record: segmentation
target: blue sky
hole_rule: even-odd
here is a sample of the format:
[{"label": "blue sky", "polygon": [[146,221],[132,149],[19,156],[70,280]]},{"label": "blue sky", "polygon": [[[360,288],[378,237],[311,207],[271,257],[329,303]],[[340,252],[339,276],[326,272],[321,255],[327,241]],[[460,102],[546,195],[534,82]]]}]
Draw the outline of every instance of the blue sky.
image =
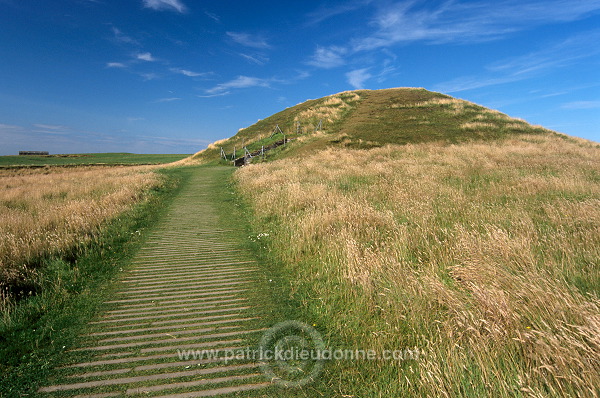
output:
[{"label": "blue sky", "polygon": [[600,0],[396,1],[392,0],[302,1],[89,0],[0,0],[0,155],[15,154],[20,150],[46,150],[55,153],[110,152],[159,153],[194,153],[213,141],[234,135],[238,129],[305,100],[358,88],[424,87],[478,103],[567,134],[600,142]]}]

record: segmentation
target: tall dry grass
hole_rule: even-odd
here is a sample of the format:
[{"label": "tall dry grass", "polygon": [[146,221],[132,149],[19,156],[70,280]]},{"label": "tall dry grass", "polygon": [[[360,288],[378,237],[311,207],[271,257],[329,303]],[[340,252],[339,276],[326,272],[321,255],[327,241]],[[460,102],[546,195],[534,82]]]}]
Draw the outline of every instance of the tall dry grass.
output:
[{"label": "tall dry grass", "polygon": [[[347,91],[323,98],[324,100],[309,108],[298,113],[294,118],[294,122],[311,123],[316,123],[320,120],[326,123],[332,123],[338,120],[342,117],[343,113],[353,108],[355,102],[359,101],[360,97],[357,93]],[[311,124],[311,129],[315,126]]]},{"label": "tall dry grass", "polygon": [[269,249],[284,266],[291,280],[290,290],[316,324],[323,325],[337,343],[347,347],[378,350],[418,348],[422,355],[414,362],[370,361],[359,363],[337,363],[339,393],[361,396],[526,396],[530,397],[563,396],[597,397],[600,375],[600,148],[591,144],[552,136],[519,136],[500,142],[440,146],[435,144],[393,146],[365,151],[331,149],[303,159],[290,159],[247,167],[235,174],[241,190],[253,207],[256,231],[270,234]]},{"label": "tall dry grass", "polygon": [[0,291],[4,300],[8,298],[6,292],[15,286],[22,285],[35,278],[36,268],[31,265],[44,256],[69,254],[76,247],[86,245],[98,235],[103,223],[119,214],[141,198],[145,190],[160,184],[160,177],[152,171],[153,167],[71,168],[67,169],[59,168],[36,170],[0,171]]}]

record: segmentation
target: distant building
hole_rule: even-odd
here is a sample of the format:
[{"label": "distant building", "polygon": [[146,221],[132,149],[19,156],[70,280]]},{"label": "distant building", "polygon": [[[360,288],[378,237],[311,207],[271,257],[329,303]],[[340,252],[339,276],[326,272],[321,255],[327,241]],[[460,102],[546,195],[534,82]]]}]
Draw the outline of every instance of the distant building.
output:
[{"label": "distant building", "polygon": [[19,155],[49,155],[49,152],[47,151],[19,151]]}]

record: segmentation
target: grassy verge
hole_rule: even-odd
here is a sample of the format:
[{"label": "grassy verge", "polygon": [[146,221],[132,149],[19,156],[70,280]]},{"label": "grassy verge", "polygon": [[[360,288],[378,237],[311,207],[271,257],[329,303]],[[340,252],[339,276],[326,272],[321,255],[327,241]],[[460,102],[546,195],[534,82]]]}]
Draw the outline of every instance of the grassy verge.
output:
[{"label": "grassy verge", "polygon": [[100,235],[74,259],[66,259],[58,256],[45,259],[39,270],[37,283],[41,286],[39,294],[22,300],[10,311],[5,311],[0,322],[0,396],[7,397],[34,395],[38,384],[45,379],[60,360],[65,348],[70,346],[96,312],[104,299],[110,295],[112,282],[144,239],[145,233],[159,218],[168,202],[187,175],[186,168],[162,170],[165,180],[162,185],[146,193],[146,197],[141,202],[104,225]]},{"label": "grassy verge", "polygon": [[[272,293],[280,305],[291,310],[284,314],[316,325],[334,348],[372,350],[379,356],[386,350],[403,351],[398,360],[331,361],[322,382],[345,396],[594,396],[597,392],[600,350],[599,321],[599,193],[598,147],[550,135],[529,135],[490,143],[468,143],[452,146],[429,144],[384,147],[367,151],[328,150],[303,159],[291,159],[244,168],[236,174],[238,188],[249,202],[254,235],[263,234],[262,253],[274,264],[271,271],[279,283]],[[410,355],[406,350],[419,351],[419,356]]]}]

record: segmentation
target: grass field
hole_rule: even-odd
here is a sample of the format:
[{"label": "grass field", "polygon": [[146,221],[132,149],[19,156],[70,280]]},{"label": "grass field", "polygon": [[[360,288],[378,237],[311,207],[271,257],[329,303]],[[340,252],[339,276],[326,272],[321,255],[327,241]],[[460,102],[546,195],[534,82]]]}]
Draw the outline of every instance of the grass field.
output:
[{"label": "grass field", "polygon": [[[281,396],[419,397],[599,397],[600,377],[600,145],[558,134],[480,106],[421,89],[344,92],[289,108],[239,132],[235,137],[212,145],[189,160],[180,155],[93,154],[70,157],[0,157],[0,205],[0,282],[3,308],[0,326],[0,394],[31,392],[51,371],[63,347],[73,343],[110,292],[110,285],[182,185],[193,172],[213,175],[207,198],[216,207],[221,228],[236,226],[235,239],[260,259],[260,277],[265,283],[252,289],[253,298],[262,303],[259,327],[268,328],[276,321],[294,319],[313,325],[333,349],[411,352],[395,359],[329,361],[318,382],[302,390],[278,390]],[[230,157],[234,146],[258,149],[283,137],[270,135],[276,123],[295,141],[271,151],[265,160],[241,169],[182,167],[195,163],[219,163],[220,145]],[[176,168],[109,166],[179,161]],[[16,167],[11,158],[33,165],[76,165],[80,167]],[[319,120],[323,120],[324,131],[314,131]],[[296,134],[297,121],[304,130]],[[248,396],[265,396],[259,391]]]},{"label": "grass field", "polygon": [[20,156],[16,155],[4,156],[0,156],[0,167],[13,166],[40,166],[49,165],[53,166],[70,165],[95,165],[99,164],[120,165],[135,165],[162,164],[174,162],[185,158],[189,156],[184,154],[143,154],[121,153],[92,153],[88,154],[52,155],[44,156],[36,156],[26,155]]},{"label": "grass field", "polygon": [[[10,281],[11,294],[4,301],[0,319],[0,397],[35,395],[35,386],[44,381],[55,364],[64,357],[64,348],[73,345],[88,323],[98,312],[102,301],[111,296],[113,280],[128,264],[131,257],[137,250],[150,229],[164,212],[173,196],[187,176],[182,168],[172,168],[153,173],[144,168],[125,168],[72,170],[60,168],[49,174],[29,170],[28,175],[9,178],[13,188],[0,192],[20,190],[21,209],[2,209],[2,217],[12,211],[14,225],[22,229],[17,238],[33,238],[32,243],[42,243],[32,263],[22,261],[28,252],[27,244],[13,248],[17,255],[5,270],[10,276],[15,270],[22,273],[20,279],[2,279],[4,286]],[[33,187],[26,183],[34,179],[40,183],[39,193],[32,193]],[[6,236],[2,236],[3,247],[14,247],[4,242]],[[26,293],[20,297],[14,297],[15,291]]]},{"label": "grass field", "polygon": [[158,188],[161,183],[159,176],[151,170],[151,166],[115,167],[99,169],[85,167],[74,169],[56,168],[51,172],[41,169],[26,169],[0,170],[0,223],[2,227],[0,234],[0,310],[6,301],[18,296],[33,294],[39,289],[37,281],[40,264],[49,258],[76,258],[76,253],[86,247],[99,236],[102,225],[141,200],[149,189]]},{"label": "grass field", "polygon": [[330,149],[302,159],[294,158],[245,167],[236,174],[239,188],[253,209],[255,233],[266,236],[264,253],[280,266],[282,288],[306,317],[326,331],[331,342],[345,349],[420,350],[419,360],[387,361],[337,361],[329,374],[336,391],[343,396],[441,396],[496,397],[597,396],[600,383],[600,199],[600,149],[595,145],[553,135],[525,135],[489,143],[467,143],[451,146],[430,143],[362,150]]},{"label": "grass field", "polygon": [[[99,386],[97,390],[67,391],[44,395],[38,392],[39,387],[57,383],[70,384],[83,370],[69,365],[99,360],[98,353],[72,349],[87,346],[95,339],[89,335],[105,327],[87,323],[104,316],[106,311],[117,309],[110,302],[121,294],[128,281],[118,280],[133,269],[137,251],[137,263],[144,262],[149,249],[156,250],[156,243],[148,244],[148,240],[165,239],[173,243],[158,249],[171,250],[177,246],[182,247],[170,260],[168,267],[177,268],[177,263],[206,243],[208,229],[229,229],[226,237],[218,235],[218,251],[204,251],[194,256],[199,263],[217,261],[236,256],[245,261],[254,259],[252,253],[262,247],[260,239],[248,236],[247,213],[228,180],[234,168],[204,167],[173,167],[163,170],[163,184],[144,201],[120,215],[118,219],[104,225],[102,233],[88,250],[80,254],[75,262],[52,260],[40,275],[45,283],[37,295],[26,298],[0,319],[0,396],[69,396],[93,393],[123,393],[130,385]],[[264,265],[249,279],[252,289],[237,295],[235,286],[230,293],[250,301],[253,305],[248,310],[248,318],[235,323],[234,331],[244,322],[258,330],[269,328],[279,321],[299,318],[301,314],[296,306],[281,305],[288,293],[273,288],[268,279],[277,278],[277,272]],[[327,377],[299,390],[290,390],[271,385],[267,391],[246,392],[243,397],[334,397]],[[155,376],[174,371],[185,371],[174,351],[172,356],[144,361],[141,365],[156,364],[159,370],[132,370],[136,376]],[[175,322],[192,322],[203,310],[191,302],[189,310],[196,309],[186,316],[176,312],[168,321],[158,307],[148,312],[148,316],[157,315],[159,325]],[[216,387],[234,387],[240,384],[240,371],[220,372],[218,379],[234,376],[231,380],[215,381]],[[113,363],[90,369],[99,373],[93,380],[119,377],[117,372],[114,377],[99,374],[120,369],[128,364]],[[190,279],[199,277],[183,275],[185,283],[173,281],[171,276],[158,290],[169,288],[177,291],[177,284],[189,284]],[[256,344],[256,335],[240,333],[240,338],[253,349]],[[233,253],[221,253],[226,242],[234,243],[237,248]],[[191,380],[179,378],[167,378],[162,382],[167,384]],[[189,227],[198,219],[201,235]],[[267,381],[260,373],[250,380],[262,383]],[[127,359],[131,352],[117,352],[120,359]],[[177,392],[193,392],[184,383]],[[176,361],[171,369],[160,369],[170,361]],[[135,396],[161,396],[159,392],[139,394]],[[213,276],[212,284],[208,290],[219,287]],[[204,369],[212,366],[219,368],[222,364],[200,365]],[[194,217],[181,217],[176,215],[193,213]],[[232,306],[231,300],[225,300],[224,307]],[[110,333],[114,333],[115,325],[108,325]],[[136,328],[148,326],[143,320]],[[223,278],[233,278],[230,270]],[[135,291],[135,299],[145,294]],[[152,284],[162,277],[154,275]],[[217,290],[213,299],[224,293]],[[213,320],[227,315],[218,315]],[[230,316],[241,316],[234,312]]]}]

